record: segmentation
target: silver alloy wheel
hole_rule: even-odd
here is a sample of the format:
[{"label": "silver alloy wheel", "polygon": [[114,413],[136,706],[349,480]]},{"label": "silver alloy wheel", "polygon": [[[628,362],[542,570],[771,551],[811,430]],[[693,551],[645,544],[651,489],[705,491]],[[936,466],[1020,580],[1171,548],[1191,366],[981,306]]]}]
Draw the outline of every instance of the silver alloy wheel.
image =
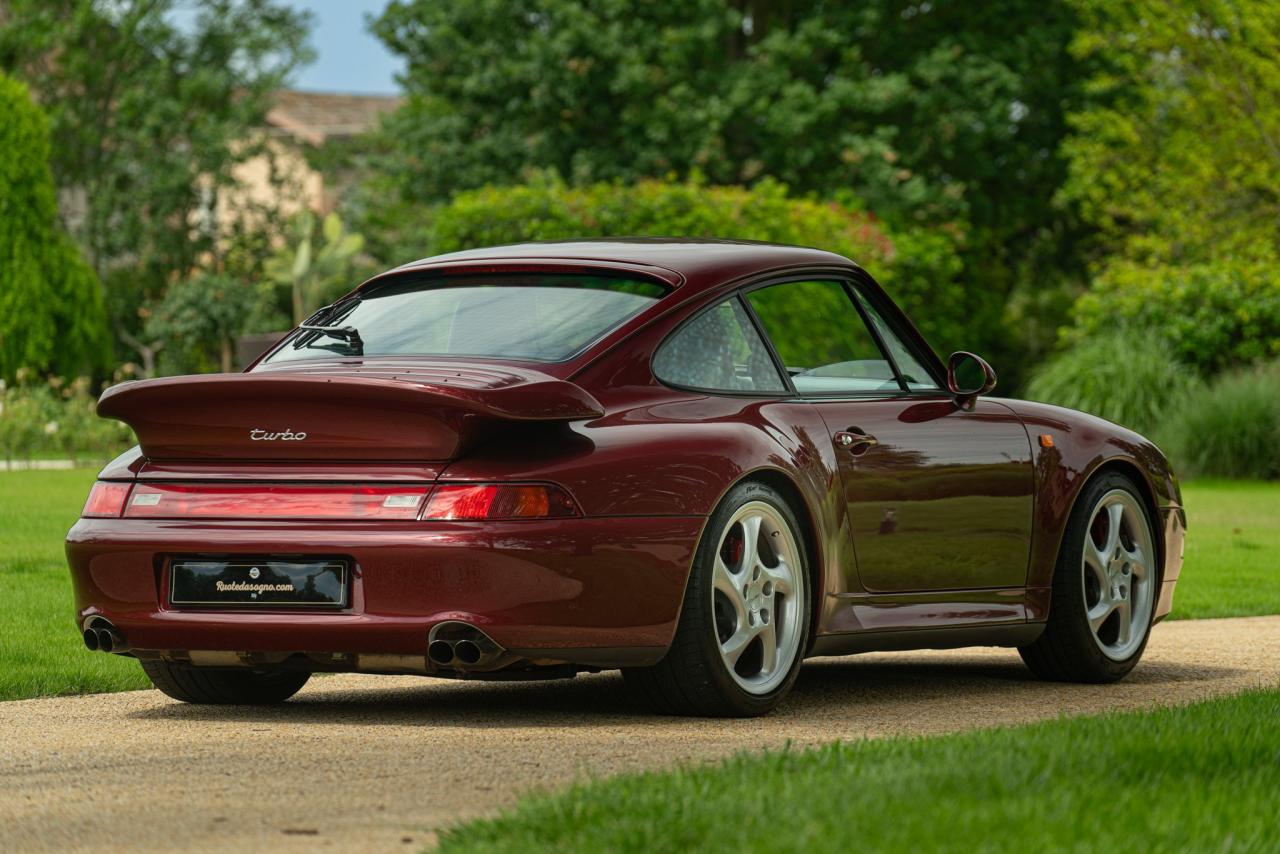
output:
[{"label": "silver alloy wheel", "polygon": [[1109,658],[1119,661],[1128,659],[1142,644],[1152,613],[1155,594],[1155,553],[1149,519],[1137,499],[1126,489],[1114,489],[1105,494],[1098,503],[1086,532],[1082,563],[1082,591],[1090,630],[1100,650]]},{"label": "silver alloy wheel", "polygon": [[767,502],[752,501],[737,509],[725,528],[715,554],[712,590],[712,610],[719,652],[730,675],[747,692],[757,695],[767,694],[783,682],[800,651],[804,615],[804,578],[797,538],[780,512]]}]

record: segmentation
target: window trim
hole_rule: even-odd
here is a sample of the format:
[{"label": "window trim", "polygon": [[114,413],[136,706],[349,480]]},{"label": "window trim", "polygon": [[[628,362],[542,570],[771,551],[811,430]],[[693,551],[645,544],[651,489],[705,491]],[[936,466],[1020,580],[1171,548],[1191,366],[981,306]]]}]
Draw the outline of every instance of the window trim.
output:
[{"label": "window trim", "polygon": [[[873,301],[866,293],[859,289],[857,283],[849,282],[848,287],[852,298],[868,327],[876,338],[894,368],[903,391],[909,393],[927,393],[931,394],[948,393],[945,382],[940,382],[931,360],[921,358],[917,348],[912,345],[912,336],[904,336],[891,320]],[[918,365],[926,371],[928,376],[936,384],[934,389],[911,389],[892,349],[888,347],[880,330],[867,314],[867,308],[874,312]],[[864,308],[863,301],[867,304]]]},{"label": "window trim", "polygon": [[[936,354],[913,326],[905,332],[902,320],[906,315],[883,291],[872,276],[860,268],[814,268],[807,270],[768,274],[729,283],[708,295],[708,301],[666,333],[650,355],[649,363],[650,373],[659,384],[667,388],[710,396],[755,400],[801,400],[814,403],[842,401],[908,399],[949,400],[953,397],[946,388],[943,366]],[[895,390],[828,392],[798,392],[774,344],[746,295],[752,291],[771,286],[806,281],[831,281],[842,285],[851,303],[893,369],[900,386]],[[703,388],[676,384],[663,379],[653,368],[653,361],[663,346],[690,322],[732,298],[738,299],[749,315],[787,389],[787,392],[756,392]],[[901,372],[876,331],[864,316],[851,290],[861,294],[938,385],[936,389],[905,389]]]},{"label": "window trim", "polygon": [[[881,317],[928,372],[933,380],[938,381],[931,363],[937,359],[921,360],[912,343],[915,336],[903,336],[898,327],[865,290],[858,291],[860,283],[849,271],[831,272],[814,271],[807,273],[790,273],[781,277],[770,277],[739,287],[738,291],[752,316],[794,396],[807,401],[864,400],[878,400],[898,398],[929,398],[950,397],[943,386],[933,389],[909,389],[895,360],[872,323],[867,318],[856,298],[856,292],[860,292],[871,306],[881,312]],[[840,285],[854,312],[863,324],[893,371],[899,389],[863,391],[820,391],[804,392],[797,390],[772,340],[746,295],[753,291],[769,287],[804,282],[830,282]]]},{"label": "window trim", "polygon": [[924,392],[951,397],[947,389],[945,361],[941,360],[900,307],[888,296],[874,279],[864,271],[860,270],[848,279],[851,286],[876,311],[913,357],[926,371],[937,386],[936,390],[911,390],[917,394]]}]

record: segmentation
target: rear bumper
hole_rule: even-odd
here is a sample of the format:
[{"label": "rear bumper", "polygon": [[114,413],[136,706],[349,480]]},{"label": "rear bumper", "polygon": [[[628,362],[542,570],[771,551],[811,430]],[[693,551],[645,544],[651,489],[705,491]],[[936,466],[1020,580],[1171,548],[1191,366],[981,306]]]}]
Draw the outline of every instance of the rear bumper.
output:
[{"label": "rear bumper", "polygon": [[[68,533],[67,548],[79,625],[94,615],[110,620],[138,654],[202,651],[424,655],[431,626],[449,619],[475,624],[505,649],[525,657],[603,665],[644,664],[659,660],[672,640],[702,517],[616,517],[517,522],[383,523],[260,522],[82,519]],[[266,610],[214,611],[177,608],[167,604],[167,561],[176,554],[347,556],[353,565],[349,608],[334,613]]]}]

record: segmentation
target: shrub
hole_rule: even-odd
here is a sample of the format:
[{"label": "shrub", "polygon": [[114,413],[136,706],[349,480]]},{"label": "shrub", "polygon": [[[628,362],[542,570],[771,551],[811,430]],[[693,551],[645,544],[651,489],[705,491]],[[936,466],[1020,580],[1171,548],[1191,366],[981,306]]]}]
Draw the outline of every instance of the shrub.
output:
[{"label": "shrub", "polygon": [[215,370],[232,371],[235,339],[244,329],[248,321],[269,296],[262,288],[225,276],[209,273],[202,273],[172,284],[151,310],[145,329],[149,339],[166,342],[160,353],[160,367],[163,373],[201,372]]},{"label": "shrub", "polygon": [[458,194],[452,201],[434,210],[427,244],[433,253],[532,240],[614,236],[710,237],[767,241],[815,247],[843,254],[867,268],[890,291],[930,340],[947,346],[991,339],[990,319],[999,317],[998,297],[967,292],[959,280],[961,264],[956,248],[957,238],[941,230],[892,230],[873,215],[851,205],[791,197],[783,184],[765,179],[751,188],[707,186],[699,182],[641,181],[635,184],[602,183],[573,188],[552,177],[537,174],[528,184],[511,187],[490,187]]},{"label": "shrub", "polygon": [[[104,462],[136,442],[132,432],[124,423],[98,417],[96,413],[96,395],[92,394],[92,382],[85,377],[69,382],[54,376],[43,382],[30,380],[30,371],[19,369],[16,384],[0,383],[0,454],[5,460],[26,459],[41,456],[57,456],[79,461]],[[125,379],[132,374],[126,368],[116,379]]]},{"label": "shrub", "polygon": [[1031,399],[1082,410],[1144,433],[1152,432],[1198,382],[1193,372],[1177,362],[1171,350],[1161,339],[1134,331],[1120,330],[1101,334],[1084,341],[1051,359],[1034,373],[1028,385],[1027,394]]},{"label": "shrub", "polygon": [[1225,374],[1216,379],[1203,393],[1192,396],[1172,412],[1168,423],[1160,434],[1162,444],[1181,473],[1196,475],[1280,480],[1280,361],[1266,366]]},{"label": "shrub", "polygon": [[67,374],[104,368],[108,358],[107,327],[99,283],[72,243],[58,227],[54,185],[48,164],[50,149],[48,124],[42,111],[32,102],[25,86],[0,73],[0,378],[13,379],[21,367]]},{"label": "shrub", "polygon": [[1178,267],[1145,267],[1129,264],[1112,265],[1077,302],[1072,311],[1076,325],[1066,333],[1067,342],[1080,342],[1100,332],[1125,327],[1142,328],[1143,334],[1164,341],[1178,359],[1210,376],[1228,368],[1280,357],[1280,278],[1276,277],[1273,265],[1239,262],[1222,262]]}]

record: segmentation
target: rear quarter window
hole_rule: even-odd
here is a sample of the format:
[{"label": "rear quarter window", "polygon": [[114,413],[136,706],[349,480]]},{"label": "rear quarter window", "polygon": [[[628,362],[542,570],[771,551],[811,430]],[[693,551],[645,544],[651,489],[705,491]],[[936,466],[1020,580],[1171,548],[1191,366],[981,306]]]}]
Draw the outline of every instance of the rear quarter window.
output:
[{"label": "rear quarter window", "polygon": [[707,391],[775,394],[785,392],[787,388],[764,343],[737,297],[733,297],[703,312],[679,328],[659,348],[653,360],[653,372],[658,379],[670,385]]}]

